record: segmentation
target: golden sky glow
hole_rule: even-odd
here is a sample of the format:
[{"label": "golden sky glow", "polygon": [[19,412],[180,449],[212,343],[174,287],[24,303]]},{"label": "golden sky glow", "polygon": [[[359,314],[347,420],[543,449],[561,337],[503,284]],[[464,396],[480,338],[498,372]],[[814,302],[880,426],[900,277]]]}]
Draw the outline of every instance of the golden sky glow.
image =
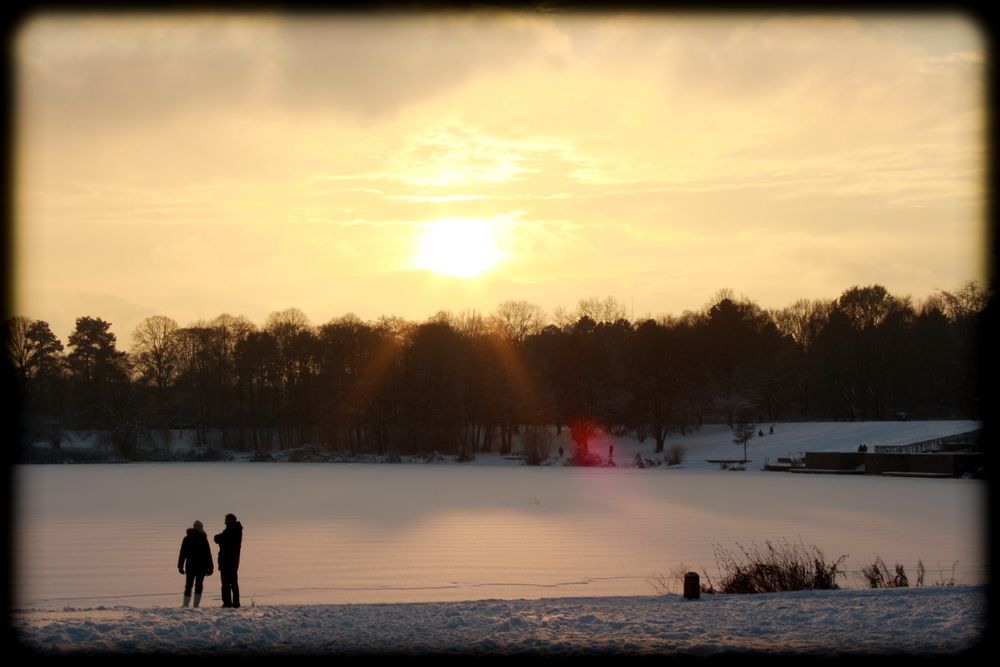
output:
[{"label": "golden sky glow", "polygon": [[413,267],[430,270],[442,275],[466,278],[475,278],[495,267],[504,255],[497,245],[492,224],[487,220],[446,218],[429,222],[418,251],[414,258]]},{"label": "golden sky glow", "polygon": [[549,312],[591,296],[615,296],[640,316],[696,310],[726,286],[766,307],[782,307],[799,298],[833,298],[852,285],[878,283],[917,300],[972,279],[984,280],[985,52],[979,28],[959,15],[906,13],[858,16],[533,14],[323,15],[37,14],[15,34],[15,313],[47,320],[64,340],[81,314],[108,319],[123,343],[141,318],[162,313],[184,325],[228,311],[262,323],[269,312],[297,306],[317,325],[350,311],[365,319],[392,314],[420,320],[442,309],[489,311],[506,299],[530,300]]}]

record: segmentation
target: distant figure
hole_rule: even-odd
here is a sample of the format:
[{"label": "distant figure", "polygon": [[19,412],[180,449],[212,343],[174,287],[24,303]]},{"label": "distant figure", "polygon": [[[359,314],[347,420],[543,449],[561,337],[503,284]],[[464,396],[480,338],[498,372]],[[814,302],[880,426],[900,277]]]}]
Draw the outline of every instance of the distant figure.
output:
[{"label": "distant figure", "polygon": [[214,541],[220,546],[218,556],[218,567],[221,579],[223,607],[240,608],[238,578],[237,574],[239,565],[243,526],[232,513],[224,516],[225,528],[222,532],[214,536]]},{"label": "distant figure", "polygon": [[199,607],[203,591],[203,578],[213,573],[213,564],[211,551],[203,525],[200,520],[195,520],[192,528],[187,529],[181,545],[178,561],[178,571],[186,576],[185,586],[183,596],[183,607],[190,607],[192,595],[192,585],[194,588],[194,597],[193,604],[195,608]]},{"label": "distant figure", "polygon": [[774,431],[774,425],[771,425],[769,430],[769,434],[772,435],[773,435]]},{"label": "distant figure", "polygon": [[609,461],[612,460],[613,456],[613,445],[609,445],[609,455],[608,457]]},{"label": "distant figure", "polygon": [[863,444],[860,444],[858,448],[858,452],[866,452],[867,450],[867,445]]},{"label": "distant figure", "polygon": [[558,450],[559,457],[562,458],[564,454],[564,450],[562,446],[560,446]]},{"label": "distant figure", "polygon": [[763,437],[764,435],[763,430],[762,432],[762,428],[760,431],[759,429],[758,437]]}]

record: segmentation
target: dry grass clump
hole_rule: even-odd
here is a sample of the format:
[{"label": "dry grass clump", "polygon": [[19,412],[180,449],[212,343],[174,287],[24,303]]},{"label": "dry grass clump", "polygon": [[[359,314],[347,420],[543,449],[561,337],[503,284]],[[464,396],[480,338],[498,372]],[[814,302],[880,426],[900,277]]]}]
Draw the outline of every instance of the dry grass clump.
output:
[{"label": "dry grass clump", "polygon": [[862,565],[861,574],[871,589],[909,587],[909,582],[903,565],[899,563],[895,564],[894,571],[890,571],[882,559],[877,555],[870,565]]},{"label": "dry grass clump", "polygon": [[748,547],[737,544],[740,554],[734,554],[715,544],[715,552],[719,571],[723,573],[717,592],[742,594],[837,588],[836,577],[845,575],[839,568],[848,555],[843,555],[831,563],[827,562],[821,550],[814,546],[807,546],[781,540],[777,542],[765,541],[762,545],[752,544]]},{"label": "dry grass clump", "polygon": [[[862,565],[861,575],[868,587],[873,589],[909,587],[910,582],[903,565],[897,562],[891,571],[880,556],[876,556],[870,565]],[[950,577],[945,577],[942,569],[939,578],[934,584],[938,586],[954,586],[957,561],[952,564],[952,572]],[[917,575],[915,585],[920,588],[925,584],[926,569],[922,561],[918,559],[917,566]]]},{"label": "dry grass clump", "polygon": [[[700,583],[701,593],[745,594],[811,590],[838,589],[837,577],[858,576],[872,589],[907,587],[912,585],[903,565],[897,562],[891,570],[879,556],[859,570],[846,571],[841,568],[848,555],[843,555],[829,563],[820,548],[781,540],[775,542],[767,541],[747,547],[737,544],[738,553],[731,552],[717,544],[713,545],[716,557],[717,571],[722,574],[717,588],[703,569],[702,575],[707,583]],[[675,593],[683,590],[684,579],[690,568],[682,562],[667,575],[657,574],[650,577],[649,582],[659,594]],[[955,586],[957,561],[952,564],[951,576],[946,576],[944,568],[940,568],[936,586]],[[915,586],[920,587],[924,585],[927,572],[922,560],[917,560]]]}]

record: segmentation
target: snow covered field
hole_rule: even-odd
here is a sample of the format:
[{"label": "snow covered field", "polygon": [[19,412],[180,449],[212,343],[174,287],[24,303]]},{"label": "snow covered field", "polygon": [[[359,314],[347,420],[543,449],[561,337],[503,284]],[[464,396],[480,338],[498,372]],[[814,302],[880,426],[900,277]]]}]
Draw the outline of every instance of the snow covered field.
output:
[{"label": "snow covered field", "polygon": [[495,600],[442,603],[248,607],[239,609],[89,608],[15,615],[15,626],[26,648],[40,654],[103,653],[183,653],[214,658],[227,652],[259,656],[299,653],[422,654],[647,655],[709,656],[754,653],[830,656],[897,654],[935,656],[979,651],[987,625],[984,590],[976,587],[927,587],[884,590],[805,591],[773,594],[704,596],[699,600],[687,600],[678,595],[629,597],[568,598],[533,600]]},{"label": "snow covered field", "polygon": [[[895,422],[887,424],[777,424],[775,434],[751,440],[746,471],[721,470],[705,459],[738,457],[742,452],[722,426],[674,440],[688,449],[684,464],[643,469],[626,467],[637,452],[652,458],[653,444],[622,439],[593,443],[592,452],[613,443],[616,468],[527,467],[495,455],[479,455],[472,464],[389,464],[185,463],[16,466],[13,472],[15,524],[13,624],[28,648],[57,650],[192,650],[214,647],[253,652],[302,650],[377,651],[673,652],[702,654],[739,648],[764,651],[952,651],[970,647],[985,626],[986,540],[986,482],[979,480],[803,475],[759,471],[764,460],[802,451],[854,451],[858,444],[900,444],[974,429],[973,422]],[[844,568],[855,571],[875,557],[904,564],[913,579],[918,557],[927,568],[927,584],[954,576],[959,586],[887,591],[848,590],[755,596],[706,596],[697,603],[659,594],[651,579],[683,567],[718,576],[713,549],[782,538],[820,547],[829,561],[848,553]],[[205,609],[178,610],[184,578],[176,572],[176,555],[185,527],[200,518],[210,535],[220,530],[224,513],[235,512],[246,528],[240,574],[243,610],[219,610],[218,574],[206,580]],[[862,582],[853,574],[840,585],[858,588]]]}]

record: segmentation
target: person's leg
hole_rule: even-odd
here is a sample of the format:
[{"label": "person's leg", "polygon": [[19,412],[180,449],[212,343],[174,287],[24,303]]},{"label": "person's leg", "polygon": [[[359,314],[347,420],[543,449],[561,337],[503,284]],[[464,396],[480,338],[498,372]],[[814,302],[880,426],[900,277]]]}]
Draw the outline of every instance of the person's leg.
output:
[{"label": "person's leg", "polygon": [[189,570],[186,574],[183,602],[183,607],[188,607],[191,601],[192,586],[195,578],[193,573]]},{"label": "person's leg", "polygon": [[199,607],[203,591],[203,587],[204,575],[197,575],[195,579],[193,606],[195,608]]},{"label": "person's leg", "polygon": [[238,577],[238,573],[235,569],[231,574],[231,583],[232,605],[237,608],[240,607]]},{"label": "person's leg", "polygon": [[232,607],[231,592],[230,574],[228,571],[220,570],[220,575],[222,590],[222,607]]}]

